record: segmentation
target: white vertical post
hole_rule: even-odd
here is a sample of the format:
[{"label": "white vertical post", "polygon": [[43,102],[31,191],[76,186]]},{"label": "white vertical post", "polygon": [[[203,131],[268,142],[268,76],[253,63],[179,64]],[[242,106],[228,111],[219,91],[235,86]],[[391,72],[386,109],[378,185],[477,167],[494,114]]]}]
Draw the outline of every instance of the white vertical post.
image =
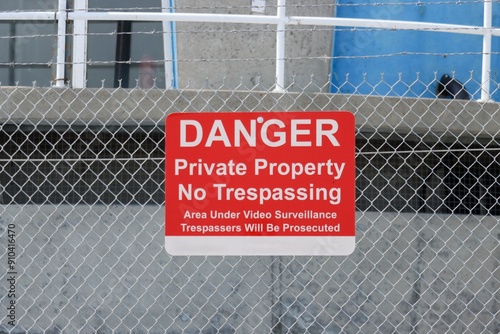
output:
[{"label": "white vertical post", "polygon": [[[88,20],[81,20],[75,19],[74,23],[73,40],[72,57],[73,62],[72,67],[72,88],[84,88],[86,85],[86,72],[87,68],[86,64],[87,58],[87,28]],[[74,0],[74,12],[87,12],[88,4],[88,0]]]},{"label": "white vertical post", "polygon": [[59,0],[58,5],[58,9],[56,17],[58,21],[58,25],[57,34],[58,34],[57,41],[56,69],[55,86],[60,87],[64,86],[65,82],[65,68],[66,34],[66,15],[67,17],[66,8],[66,0]]},{"label": "white vertical post", "polygon": [[[164,59],[165,81],[165,85],[166,89],[173,88],[177,88],[177,77],[176,72],[177,65],[175,61],[175,31],[173,31],[172,22],[170,21],[164,20],[162,21],[163,27],[163,39]],[[174,0],[162,0],[162,12],[166,12],[170,13],[174,5]]]},{"label": "white vertical post", "polygon": [[278,0],[277,9],[277,16],[279,20],[277,25],[276,42],[276,79],[275,92],[285,92],[285,74],[284,76],[285,68],[285,30],[286,8],[286,0]]},{"label": "white vertical post", "polygon": [[483,39],[482,62],[481,85],[481,96],[480,101],[486,102],[491,99],[490,92],[490,84],[491,62],[491,53],[492,31],[491,33],[492,25],[492,0],[484,0],[484,15],[483,24],[484,30]]}]

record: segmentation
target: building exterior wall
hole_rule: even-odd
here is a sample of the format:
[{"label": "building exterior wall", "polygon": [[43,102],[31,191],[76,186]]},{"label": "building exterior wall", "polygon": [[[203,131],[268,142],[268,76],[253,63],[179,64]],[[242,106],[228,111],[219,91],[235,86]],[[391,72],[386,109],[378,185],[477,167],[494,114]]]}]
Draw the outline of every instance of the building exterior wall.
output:
[{"label": "building exterior wall", "polygon": [[[490,299],[498,299],[498,279],[493,275],[498,269],[498,219],[494,217],[358,212],[356,251],[348,257],[172,257],[165,252],[163,234],[165,214],[162,206],[10,205],[0,205],[0,228],[3,233],[8,223],[15,223],[20,234],[17,240],[21,252],[17,260],[18,267],[23,269],[17,284],[17,291],[21,297],[17,305],[19,323],[16,332],[40,333],[44,332],[127,333],[131,331],[155,333],[199,332],[244,333],[292,332],[327,333],[455,332],[491,333],[498,332],[498,322],[494,319],[499,307]],[[1,323],[4,332],[10,328],[5,321]]]},{"label": "building exterior wall", "polygon": [[[231,89],[238,88],[242,90],[257,87],[262,90],[273,90],[276,79],[276,25],[255,25],[204,23],[188,23],[180,22],[175,25],[178,32],[177,43],[180,87],[184,88]],[[303,26],[292,27],[286,26],[286,65],[286,87],[293,91],[303,90],[321,92],[327,92],[330,72],[329,60],[332,50],[332,29],[325,27]],[[214,9],[210,6],[199,8],[198,2],[191,0],[176,1],[177,12],[240,14],[252,14],[248,1],[218,1]],[[286,11],[287,15],[333,17],[334,8],[329,1],[316,0],[303,4],[299,1],[287,1]],[[253,13],[257,15],[276,15],[278,4],[274,1],[265,1],[266,9],[264,13]]]},{"label": "building exterior wall", "polygon": [[[148,67],[155,79],[154,86],[161,88],[245,89],[258,87],[262,90],[273,90],[276,80],[276,25],[224,23],[222,18],[220,23],[176,22],[173,38],[164,38],[162,22],[131,22],[131,34],[118,31],[118,21],[89,21],[87,29],[87,87],[143,87],[140,77],[142,68]],[[0,81],[3,85],[50,86],[54,80],[57,45],[57,23],[47,21],[29,22],[1,21],[0,30],[5,37],[0,42],[3,50],[0,54]],[[301,26],[292,27],[286,26],[286,73],[285,88],[295,91],[314,91],[325,92],[329,90],[330,58],[332,51],[332,29],[327,27]],[[266,1],[265,13],[253,13],[249,1],[218,1],[202,7],[198,1],[181,0],[175,2],[174,12],[187,13],[276,15],[277,7],[276,1]],[[139,7],[134,1],[88,1],[89,11],[138,11],[161,12],[162,0],[142,1]],[[314,0],[303,6],[300,1],[287,1],[286,15],[317,16],[333,17],[334,7],[327,1]],[[130,36],[130,52],[123,55],[128,75],[116,83],[117,45],[119,36]],[[168,82],[165,71],[163,41],[174,43],[175,75],[174,82]],[[19,4],[17,10],[44,10],[51,11],[57,8],[56,2],[45,0],[36,4],[24,3]],[[67,62],[72,63],[72,38],[67,38]],[[13,10],[13,3],[8,2],[0,4],[0,10]],[[67,65],[66,83],[71,86],[71,65]],[[72,33],[73,25],[68,23],[68,34]]]}]

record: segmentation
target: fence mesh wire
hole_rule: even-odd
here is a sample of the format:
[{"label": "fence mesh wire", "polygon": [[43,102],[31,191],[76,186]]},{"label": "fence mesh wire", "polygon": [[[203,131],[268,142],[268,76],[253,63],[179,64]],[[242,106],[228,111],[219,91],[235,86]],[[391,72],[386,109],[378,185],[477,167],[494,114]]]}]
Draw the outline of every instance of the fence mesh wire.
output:
[{"label": "fence mesh wire", "polygon": [[[27,87],[2,87],[1,168],[2,203],[0,207],[2,276],[1,304],[6,312],[2,319],[2,332],[133,333],[216,333],[334,333],[443,332],[498,333],[499,292],[498,259],[500,171],[498,104],[467,101],[435,100],[314,93],[279,93],[245,90],[85,89],[81,90]],[[167,112],[204,111],[347,110],[354,112],[357,122],[357,245],[354,254],[343,257],[172,257],[164,251],[164,118]],[[9,303],[15,302],[15,326],[9,325]]]},{"label": "fence mesh wire", "polygon": [[[65,87],[50,87],[55,77],[55,42],[59,36],[56,20],[12,21],[0,21],[0,46],[9,52],[0,54],[0,209],[0,302],[2,309],[0,333],[500,333],[500,299],[500,105],[494,101],[500,95],[498,77],[492,68],[489,101],[478,102],[484,84],[479,77],[481,50],[467,48],[480,45],[473,36],[457,49],[412,50],[407,44],[393,43],[380,28],[335,28],[337,50],[331,55],[334,28],[326,26],[290,26],[286,28],[286,85],[282,92],[275,91],[276,35],[279,29],[274,25],[179,23],[167,33],[161,22],[137,22],[117,32],[117,23],[90,21],[87,27],[88,60],[76,64],[67,50]],[[173,112],[270,111],[319,111],[324,110],[350,110],[356,117],[356,250],[347,257],[247,256],[171,256],[164,251],[165,116]],[[330,16],[368,8],[381,18],[398,19],[414,8],[421,14],[438,12],[435,7],[477,9],[478,2],[333,3],[319,0],[308,3],[289,1],[286,10],[289,15]],[[220,1],[207,6],[191,0],[177,0],[176,12],[274,15],[279,8],[274,1]],[[466,99],[438,98],[444,59],[465,59],[471,67],[446,67],[447,73],[468,88]],[[89,11],[165,11],[164,2],[150,0],[141,3],[88,1]],[[54,11],[57,1],[32,2],[4,2],[2,11]],[[175,80],[168,76],[162,47],[165,34],[176,35]],[[86,65],[87,88],[72,88],[72,69],[76,65]],[[415,55],[422,70],[402,73],[394,64]],[[125,35],[131,37],[130,55],[117,57],[113,47]],[[363,49],[373,41],[385,39],[402,49]],[[74,48],[73,21],[68,21],[66,33],[67,49]],[[435,70],[424,67],[439,57]],[[77,1],[68,1],[68,12],[72,12]],[[377,66],[363,67],[367,59]],[[499,52],[492,50],[493,65]],[[449,40],[437,38],[438,46]],[[144,47],[154,45],[152,53]]]}]

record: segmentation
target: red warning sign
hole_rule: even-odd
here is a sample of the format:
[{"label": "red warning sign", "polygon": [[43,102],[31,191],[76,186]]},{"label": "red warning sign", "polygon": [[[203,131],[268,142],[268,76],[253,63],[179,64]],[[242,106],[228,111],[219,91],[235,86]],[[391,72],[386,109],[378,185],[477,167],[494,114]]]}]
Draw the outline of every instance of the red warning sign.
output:
[{"label": "red warning sign", "polygon": [[348,255],[354,250],[355,236],[355,121],[352,113],[344,111],[319,112],[284,112],[172,113],[166,119],[166,189],[165,204],[166,208],[165,247],[170,254],[187,255]]}]

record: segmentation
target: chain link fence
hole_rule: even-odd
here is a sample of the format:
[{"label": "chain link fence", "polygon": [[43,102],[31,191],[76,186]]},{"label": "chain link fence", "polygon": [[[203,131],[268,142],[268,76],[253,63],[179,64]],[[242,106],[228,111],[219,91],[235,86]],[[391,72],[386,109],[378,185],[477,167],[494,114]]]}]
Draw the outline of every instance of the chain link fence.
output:
[{"label": "chain link fence", "polygon": [[[209,5],[191,0],[143,0],[140,6],[131,1],[42,0],[29,2],[5,1],[0,4],[0,68],[0,277],[1,333],[500,333],[500,113],[497,59],[496,28],[482,30],[477,2],[433,2],[383,3],[367,1],[273,1],[221,0]],[[172,112],[256,112],[349,110],[356,118],[356,250],[347,257],[250,256],[170,256],[165,250],[165,117]],[[467,14],[465,28],[425,25],[441,13]],[[403,20],[412,12],[423,25],[388,29],[385,20]],[[332,26],[329,18],[351,19],[360,27]],[[153,14],[169,14],[182,13],[175,25]],[[482,50],[483,33],[493,41],[491,52]],[[492,57],[489,70],[481,66],[486,54]],[[468,38],[453,39],[458,29]],[[416,39],[428,48],[414,48]],[[373,16],[379,21],[361,22]]]},{"label": "chain link fence", "polygon": [[[0,218],[2,279],[1,302],[3,310],[1,331],[7,333],[378,333],[497,333],[499,329],[499,271],[500,125],[498,104],[469,101],[295,92],[278,93],[245,87],[215,90],[112,89],[105,88],[89,89],[18,87],[0,88],[1,145],[0,170],[1,193]],[[202,111],[294,111],[299,110],[351,110],[356,117],[357,201],[357,246],[353,254],[346,257],[172,257],[164,250],[164,119],[169,112]]]}]

